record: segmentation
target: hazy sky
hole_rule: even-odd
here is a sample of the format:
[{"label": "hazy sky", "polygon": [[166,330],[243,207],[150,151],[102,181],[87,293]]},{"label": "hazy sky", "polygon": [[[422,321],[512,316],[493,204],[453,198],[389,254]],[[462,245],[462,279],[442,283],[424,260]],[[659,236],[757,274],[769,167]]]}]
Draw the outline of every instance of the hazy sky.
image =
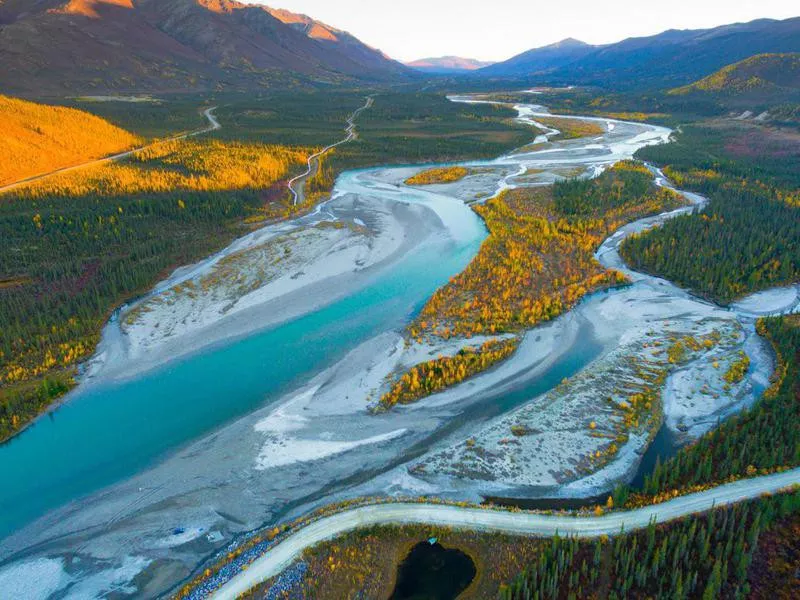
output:
[{"label": "hazy sky", "polygon": [[701,28],[764,17],[781,18],[800,16],[798,0],[672,0],[665,2],[637,0],[313,0],[249,0],[307,14],[332,26],[346,30],[397,59],[405,60],[450,54],[487,60],[501,60],[528,49],[572,37],[591,43],[607,43],[633,36],[648,35],[672,28]]}]

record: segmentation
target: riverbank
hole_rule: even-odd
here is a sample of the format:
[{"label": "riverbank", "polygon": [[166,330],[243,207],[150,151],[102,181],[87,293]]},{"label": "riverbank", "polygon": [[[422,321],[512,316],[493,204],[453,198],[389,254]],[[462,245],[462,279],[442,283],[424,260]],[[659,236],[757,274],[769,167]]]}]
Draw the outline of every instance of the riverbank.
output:
[{"label": "riverbank", "polygon": [[[484,374],[411,406],[381,414],[369,413],[370,394],[397,365],[424,358],[425,354],[406,347],[399,333],[424,300],[471,261],[486,231],[466,202],[504,189],[525,172],[538,183],[558,177],[557,172],[599,173],[644,145],[665,141],[668,129],[616,121],[601,140],[548,142],[539,149],[468,164],[474,173],[449,187],[415,191],[401,184],[420,167],[385,168],[346,174],[338,180],[331,203],[322,207],[317,217],[352,194],[351,202],[394,204],[422,212],[431,231],[426,244],[350,295],[312,313],[234,342],[211,347],[122,383],[110,377],[60,413],[53,429],[35,427],[6,458],[9,502],[2,514],[23,521],[42,509],[65,504],[1,541],[0,561],[25,564],[42,556],[56,561],[70,581],[110,576],[127,565],[142,565],[135,576],[119,576],[143,597],[158,595],[189,576],[203,561],[249,531],[280,522],[335,500],[373,494],[433,494],[463,500],[516,483],[415,476],[409,467],[477,433],[520,406],[535,406],[565,378],[600,376],[591,369],[606,363],[616,347],[642,343],[654,323],[676,320],[675,333],[710,327],[715,318],[730,324],[737,316],[697,300],[652,277],[624,289],[587,296],[573,311],[526,333],[513,357]],[[68,477],[83,492],[53,499],[50,491],[26,465],[43,449],[54,471]],[[606,486],[636,467],[639,457],[629,442],[593,485]],[[581,423],[582,432],[553,428],[573,460],[579,460],[590,441]],[[103,428],[113,443],[73,424],[90,416],[101,423],[123,423],[124,430]],[[68,463],[48,440],[58,440],[55,431],[70,443],[73,452]],[[543,404],[556,424],[567,397]],[[356,228],[372,224],[352,213],[349,220]],[[200,306],[200,300],[187,297],[174,306]],[[120,472],[139,474],[110,487]],[[356,232],[340,232],[349,244],[361,239]],[[578,473],[558,485],[580,481]],[[295,269],[280,271],[273,284]],[[615,369],[609,365],[607,379],[612,382]],[[597,410],[587,399],[584,409]],[[662,335],[673,332],[664,323]]]},{"label": "riverbank", "polygon": [[424,207],[373,198],[368,202],[358,196],[342,193],[323,204],[309,216],[265,227],[237,241],[219,253],[196,265],[181,268],[142,299],[121,309],[117,318],[106,326],[97,353],[87,368],[86,382],[134,377],[161,365],[167,360],[176,360],[212,346],[252,333],[254,328],[265,329],[314,311],[353,293],[415,251],[445,227],[435,212]]}]

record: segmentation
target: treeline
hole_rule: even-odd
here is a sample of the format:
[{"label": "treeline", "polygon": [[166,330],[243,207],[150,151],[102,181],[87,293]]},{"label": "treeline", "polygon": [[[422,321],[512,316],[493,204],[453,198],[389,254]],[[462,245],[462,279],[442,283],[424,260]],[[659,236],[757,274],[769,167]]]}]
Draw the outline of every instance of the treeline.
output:
[{"label": "treeline", "polygon": [[657,463],[652,473],[646,478],[642,489],[633,491],[627,486],[619,486],[612,497],[616,506],[638,506],[671,497],[674,491],[704,488],[733,479],[771,472],[775,469],[800,465],[800,315],[762,319],[758,323],[758,332],[770,340],[778,357],[775,382],[752,408],[730,418],[664,463]]},{"label": "treeline", "polygon": [[10,436],[71,386],[76,364],[93,353],[102,327],[114,306],[146,290],[171,268],[198,260],[243,233],[238,224],[265,213],[266,191],[300,164],[307,154],[299,150],[253,144],[223,143],[211,140],[173,143],[144,153],[127,162],[93,169],[91,174],[76,173],[40,183],[2,198],[0,205],[0,237],[5,243],[0,258],[0,439]]},{"label": "treeline", "polygon": [[539,557],[498,594],[501,600],[526,600],[600,598],[667,598],[678,600],[693,598],[712,600],[719,598],[746,598],[751,588],[749,579],[765,575],[751,572],[750,566],[759,550],[759,540],[763,532],[780,525],[783,519],[797,519],[800,512],[800,491],[715,510],[701,516],[695,516],[663,525],[652,524],[639,532],[627,534],[623,532],[611,539],[602,537],[593,542],[572,538],[555,537]]},{"label": "treeline", "polygon": [[638,156],[666,165],[665,171],[678,185],[706,195],[710,201],[708,207],[700,213],[678,217],[660,227],[630,238],[622,245],[621,254],[633,267],[667,278],[703,296],[724,304],[752,292],[800,280],[800,202],[797,191],[800,186],[800,172],[793,161],[787,160],[768,148],[755,159],[726,157],[726,148],[742,142],[731,133],[698,126],[687,126],[677,143],[642,149]]},{"label": "treeline", "polygon": [[726,304],[748,293],[800,280],[800,210],[772,196],[770,192],[733,186],[723,191],[711,193],[708,209],[699,214],[683,215],[643,234],[631,236],[622,244],[621,255],[633,268],[655,274],[675,282],[719,303]]},{"label": "treeline", "polygon": [[648,194],[665,199],[672,198],[672,194],[667,190],[655,187],[652,180],[653,176],[643,164],[625,160],[595,179],[572,179],[556,182],[553,187],[554,208],[564,216],[603,217],[627,204],[640,202]]}]

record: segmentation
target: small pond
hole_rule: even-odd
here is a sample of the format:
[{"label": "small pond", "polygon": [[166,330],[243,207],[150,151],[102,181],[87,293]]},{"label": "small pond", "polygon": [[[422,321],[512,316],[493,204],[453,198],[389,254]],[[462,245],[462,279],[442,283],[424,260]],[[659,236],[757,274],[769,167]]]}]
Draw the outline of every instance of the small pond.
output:
[{"label": "small pond", "polygon": [[470,585],[476,574],[476,568],[472,559],[465,553],[457,549],[447,549],[437,542],[424,541],[414,546],[398,568],[397,584],[389,600],[453,600]]}]

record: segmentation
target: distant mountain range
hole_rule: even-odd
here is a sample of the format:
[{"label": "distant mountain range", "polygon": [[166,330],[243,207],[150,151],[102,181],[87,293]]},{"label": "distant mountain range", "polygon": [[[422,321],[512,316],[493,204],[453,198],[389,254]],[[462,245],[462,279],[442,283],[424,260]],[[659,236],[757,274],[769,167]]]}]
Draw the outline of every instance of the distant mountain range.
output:
[{"label": "distant mountain range", "polygon": [[508,77],[536,79],[550,83],[609,85],[620,87],[674,87],[695,81],[727,65],[759,53],[800,52],[800,17],[780,21],[765,19],[701,30],[669,30],[654,36],[627,39],[617,43],[601,46],[594,46],[570,39],[552,45],[534,49],[475,72],[479,77]]},{"label": "distant mountain range", "polygon": [[0,91],[20,95],[60,95],[125,92],[177,92],[330,85],[409,81],[436,76],[508,80],[508,84],[593,85],[620,88],[675,88],[695,82],[725,66],[760,53],[800,53],[800,17],[781,21],[766,19],[702,30],[670,30],[654,36],[627,39],[614,44],[595,46],[573,39],[530,50],[495,65],[453,56],[424,59],[404,65],[365,44],[352,35],[302,14],[231,0],[0,0]]},{"label": "distant mountain range", "polygon": [[474,59],[455,56],[444,56],[440,57],[425,58],[406,63],[406,65],[417,70],[429,73],[454,73],[471,71],[490,66],[495,63],[488,61],[481,61]]},{"label": "distant mountain range", "polygon": [[597,47],[572,38],[568,38],[557,43],[529,50],[502,62],[481,69],[480,75],[502,77],[507,76],[516,77],[547,73],[579,61],[595,51]]},{"label": "distant mountain range", "polygon": [[401,80],[414,77],[414,71],[360,42],[353,36],[302,15],[229,0],[0,0],[0,90],[13,93],[54,93],[128,91],[186,91],[221,88],[225,89],[303,83],[339,83],[357,80]]}]

